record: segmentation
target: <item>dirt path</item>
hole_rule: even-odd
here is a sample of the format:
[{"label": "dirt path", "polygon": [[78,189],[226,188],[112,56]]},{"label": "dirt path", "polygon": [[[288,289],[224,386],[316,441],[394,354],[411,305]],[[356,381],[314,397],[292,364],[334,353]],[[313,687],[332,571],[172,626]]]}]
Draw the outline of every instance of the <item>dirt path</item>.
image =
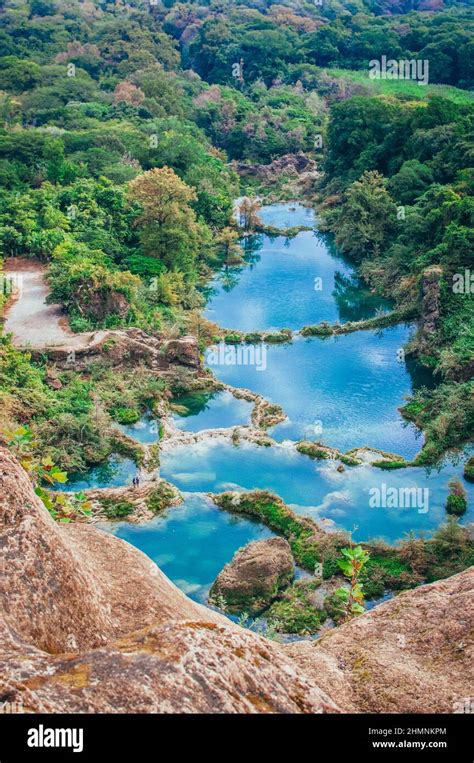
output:
[{"label": "dirt path", "polygon": [[19,258],[11,258],[5,262],[5,274],[13,276],[18,287],[18,291],[12,298],[5,311],[6,318],[4,326],[4,333],[13,333],[13,343],[19,347],[29,347],[66,346],[76,348],[86,345],[91,337],[92,333],[78,334],[72,334],[63,315],[59,306],[46,304],[46,298],[49,292],[47,284],[44,278],[45,267],[35,261]]}]

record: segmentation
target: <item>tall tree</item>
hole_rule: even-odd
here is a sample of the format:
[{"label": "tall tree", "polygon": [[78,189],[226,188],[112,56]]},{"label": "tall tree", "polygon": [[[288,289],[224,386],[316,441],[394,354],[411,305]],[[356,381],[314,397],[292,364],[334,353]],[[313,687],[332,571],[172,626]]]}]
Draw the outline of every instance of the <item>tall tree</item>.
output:
[{"label": "tall tree", "polygon": [[136,222],[140,227],[145,253],[159,259],[171,270],[178,270],[190,275],[194,270],[200,243],[200,235],[205,235],[205,227],[197,222],[195,213],[189,204],[197,199],[195,191],[180,179],[173,170],[168,167],[151,169],[129,182],[129,196],[131,200],[138,203],[142,211]]}]

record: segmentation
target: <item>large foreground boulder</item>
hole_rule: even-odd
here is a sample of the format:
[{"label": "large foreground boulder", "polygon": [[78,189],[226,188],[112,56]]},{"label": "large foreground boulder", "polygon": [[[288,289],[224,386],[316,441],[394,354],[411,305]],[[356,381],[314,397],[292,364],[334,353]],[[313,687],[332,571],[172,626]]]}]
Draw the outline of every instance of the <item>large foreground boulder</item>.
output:
[{"label": "large foreground boulder", "polygon": [[379,713],[440,713],[469,712],[469,699],[472,695],[472,667],[474,660],[474,567],[457,575],[405,592],[349,622],[330,631],[317,642],[300,642],[284,648],[298,663],[305,674],[312,674],[318,685],[338,701],[348,711]]},{"label": "large foreground boulder", "polygon": [[220,606],[227,611],[239,613],[244,611],[253,614],[259,613],[270,605],[282,590],[292,582],[295,571],[295,567],[289,544],[284,538],[274,537],[269,539],[253,542],[238,550],[231,561],[223,569],[215,581],[210,592],[210,601]]}]

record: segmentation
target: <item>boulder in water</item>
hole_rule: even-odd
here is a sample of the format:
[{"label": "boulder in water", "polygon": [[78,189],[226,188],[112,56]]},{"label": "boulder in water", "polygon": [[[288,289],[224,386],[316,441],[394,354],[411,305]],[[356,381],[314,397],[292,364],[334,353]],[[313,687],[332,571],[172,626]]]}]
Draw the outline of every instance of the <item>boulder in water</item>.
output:
[{"label": "boulder in water", "polygon": [[229,612],[247,612],[254,614],[260,612],[270,605],[284,588],[291,583],[294,576],[295,567],[289,544],[284,538],[274,537],[269,539],[253,542],[236,552],[232,560],[224,567],[211,588],[210,601],[219,605]]}]

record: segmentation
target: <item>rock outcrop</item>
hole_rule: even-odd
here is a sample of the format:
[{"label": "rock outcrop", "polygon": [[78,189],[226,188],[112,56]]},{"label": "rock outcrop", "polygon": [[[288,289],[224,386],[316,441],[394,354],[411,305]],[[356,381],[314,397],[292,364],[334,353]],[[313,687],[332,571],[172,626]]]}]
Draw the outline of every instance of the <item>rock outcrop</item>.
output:
[{"label": "rock outcrop", "polygon": [[438,327],[440,316],[440,283],[443,273],[441,268],[435,265],[428,268],[423,272],[422,291],[422,321],[419,336],[420,349],[426,348],[429,342],[433,340],[433,335]]},{"label": "rock outcrop", "polygon": [[46,353],[51,361],[55,362],[58,368],[64,369],[85,370],[98,361],[111,366],[134,366],[142,364],[159,371],[166,371],[174,366],[181,366],[193,370],[199,369],[200,365],[199,351],[196,339],[190,335],[178,339],[168,340],[152,336],[140,329],[131,328],[124,330],[102,330],[91,333],[73,335],[68,342],[32,350],[32,355],[40,357]]},{"label": "rock outcrop", "polygon": [[295,571],[295,567],[289,544],[284,538],[275,537],[253,542],[238,550],[231,561],[225,566],[216,579],[210,591],[210,600],[216,603],[220,602],[225,610],[239,613],[244,611],[253,614],[259,613],[270,605],[284,588],[292,582]]},{"label": "rock outcrop", "polygon": [[89,524],[56,525],[33,490],[26,474],[6,450],[0,447],[0,546],[3,572],[0,582],[0,693],[3,699],[27,712],[148,712],[313,713],[349,711],[366,712],[450,712],[470,694],[474,573],[472,569],[446,580],[406,592],[351,622],[333,630],[318,641],[282,646],[245,630],[215,612],[189,600],[137,549]]},{"label": "rock outcrop", "polygon": [[125,520],[134,523],[141,523],[149,520],[167,508],[179,505],[183,500],[182,496],[175,486],[160,478],[156,477],[142,482],[137,486],[129,485],[113,488],[93,488],[82,491],[91,505],[94,520]]},{"label": "rock outcrop", "polygon": [[454,713],[472,694],[472,667],[474,655],[474,567],[456,576],[405,592],[344,625],[331,630],[317,642],[301,642],[285,647],[285,651],[295,659],[305,673],[313,675],[319,686],[333,697],[348,711],[379,713]]},{"label": "rock outcrop", "polygon": [[268,181],[283,174],[297,175],[303,172],[315,169],[315,162],[308,157],[303,153],[287,154],[280,157],[268,164],[235,163],[235,170],[242,176],[256,176],[264,180]]},{"label": "rock outcrop", "polygon": [[168,340],[164,345],[163,349],[167,362],[198,369],[200,364],[200,359],[199,350],[196,338],[192,335],[188,335],[177,339]]}]

